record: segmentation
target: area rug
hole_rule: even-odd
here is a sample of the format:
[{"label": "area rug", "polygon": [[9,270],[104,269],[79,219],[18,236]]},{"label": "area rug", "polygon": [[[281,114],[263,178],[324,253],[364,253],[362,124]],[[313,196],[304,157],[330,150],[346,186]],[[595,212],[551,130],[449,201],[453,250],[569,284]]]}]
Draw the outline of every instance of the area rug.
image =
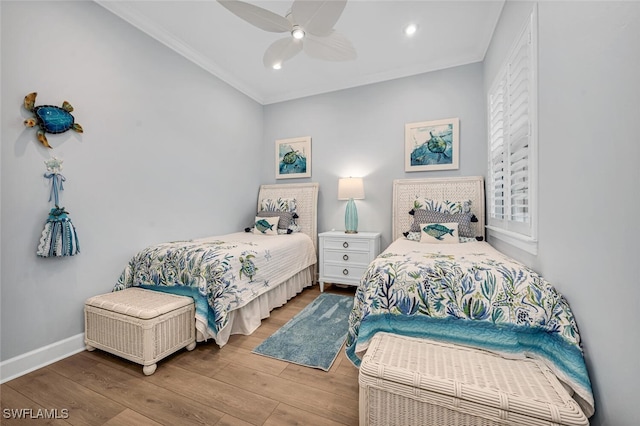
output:
[{"label": "area rug", "polygon": [[328,371],[335,360],[344,343],[348,330],[348,317],[353,305],[353,297],[327,293],[322,293],[293,318],[253,350],[254,353],[309,367],[316,368]]}]

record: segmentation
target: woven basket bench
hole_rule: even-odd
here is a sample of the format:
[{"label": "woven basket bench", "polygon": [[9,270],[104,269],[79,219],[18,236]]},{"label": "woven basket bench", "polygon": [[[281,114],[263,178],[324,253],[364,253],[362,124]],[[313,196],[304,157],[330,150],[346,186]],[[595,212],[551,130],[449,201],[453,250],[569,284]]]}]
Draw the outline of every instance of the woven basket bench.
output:
[{"label": "woven basket bench", "polygon": [[359,373],[360,394],[359,399],[360,425],[431,425],[436,426],[547,425],[589,425],[588,421],[578,405],[549,369],[540,362],[530,359],[506,359],[485,351],[385,333],[378,333],[373,338],[362,362]]},{"label": "woven basket bench", "polygon": [[119,291],[95,296],[86,300],[84,309],[85,317],[85,344],[88,351],[100,349],[142,365],[144,374],[149,376],[155,372],[158,361],[184,347],[192,351],[195,347],[195,316],[193,299],[186,297],[132,287]]}]

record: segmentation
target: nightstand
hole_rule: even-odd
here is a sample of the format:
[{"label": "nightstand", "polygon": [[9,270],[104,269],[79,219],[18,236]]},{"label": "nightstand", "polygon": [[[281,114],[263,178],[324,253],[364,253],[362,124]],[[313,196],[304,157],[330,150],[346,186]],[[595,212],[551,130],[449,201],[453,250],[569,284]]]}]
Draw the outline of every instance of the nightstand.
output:
[{"label": "nightstand", "polygon": [[380,253],[380,233],[372,232],[360,232],[353,234],[348,234],[342,231],[332,231],[319,234],[319,245],[320,273],[319,283],[321,292],[324,290],[324,282],[357,286],[369,264]]}]

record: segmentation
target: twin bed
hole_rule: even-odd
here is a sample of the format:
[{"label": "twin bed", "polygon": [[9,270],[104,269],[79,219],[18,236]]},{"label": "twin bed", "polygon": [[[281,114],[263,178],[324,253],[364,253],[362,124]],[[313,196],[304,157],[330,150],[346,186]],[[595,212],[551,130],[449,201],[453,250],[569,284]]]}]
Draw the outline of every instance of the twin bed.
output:
[{"label": "twin bed", "polygon": [[593,414],[594,401],[574,316],[565,298],[540,276],[530,269],[492,248],[484,239],[484,185],[482,176],[457,178],[396,180],[393,186],[393,243],[369,265],[356,292],[353,310],[350,315],[346,352],[351,361],[358,367],[374,335],[383,332],[486,350],[513,359],[530,357],[542,361],[558,378],[581,407],[587,417]]},{"label": "twin bed", "polygon": [[[138,252],[130,261],[122,273],[113,290],[121,290],[133,286],[190,297],[195,301],[196,341],[212,339],[222,348],[232,334],[250,334],[260,326],[262,319],[268,317],[270,311],[282,305],[314,282],[317,259],[317,213],[318,183],[261,185],[259,190],[255,226],[253,230],[194,240],[169,242],[150,246]],[[272,220],[274,216],[279,218],[277,223]],[[296,231],[286,234],[288,228]],[[275,232],[278,225],[282,228]]]}]

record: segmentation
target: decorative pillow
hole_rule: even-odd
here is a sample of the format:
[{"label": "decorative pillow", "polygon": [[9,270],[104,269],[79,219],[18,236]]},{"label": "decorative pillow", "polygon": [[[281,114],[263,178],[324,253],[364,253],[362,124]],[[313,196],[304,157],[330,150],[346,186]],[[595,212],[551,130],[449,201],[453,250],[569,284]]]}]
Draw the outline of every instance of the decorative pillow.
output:
[{"label": "decorative pillow", "polygon": [[474,215],[472,212],[451,214],[447,213],[443,213],[431,210],[417,209],[413,212],[414,221],[409,231],[412,232],[421,232],[421,224],[426,223],[448,223],[457,222],[458,224],[459,235],[463,237],[475,237],[471,224]]},{"label": "decorative pillow", "polygon": [[425,223],[420,225],[421,229],[421,236],[420,243],[445,243],[452,244],[459,243],[458,227],[458,223],[454,222],[450,223]]},{"label": "decorative pillow", "polygon": [[[406,239],[412,241],[420,242],[421,238],[421,232],[404,232],[403,234]],[[461,237],[463,236],[459,237],[459,242],[462,243],[481,241],[483,240],[483,237],[477,237],[473,238],[467,237]]]},{"label": "decorative pillow", "polygon": [[414,232],[408,231],[410,232],[404,232],[403,235],[409,240],[413,241],[417,241],[419,242],[421,238],[421,232]]},{"label": "decorative pillow", "polygon": [[[477,237],[473,238],[467,237],[459,237],[459,242],[462,243],[471,242],[482,241],[482,237]],[[479,238],[481,239],[478,239]]]},{"label": "decorative pillow", "polygon": [[286,230],[293,223],[294,217],[294,213],[289,212],[277,211],[261,211],[257,213],[257,217],[279,217],[278,229],[282,229]]},{"label": "decorative pillow", "polygon": [[265,199],[261,200],[260,209],[262,211],[273,211],[292,212],[296,212],[297,208],[296,198],[282,198],[280,197],[276,199]]},{"label": "decorative pillow", "polygon": [[413,209],[422,209],[435,211],[443,213],[448,213],[452,214],[461,213],[467,213],[471,211],[471,200],[453,201],[446,200],[444,201],[430,199],[417,196],[413,204]]},{"label": "decorative pillow", "polygon": [[302,227],[296,223],[295,218],[291,224],[286,231],[288,231],[285,233],[293,233],[300,232],[302,231]]},{"label": "decorative pillow", "polygon": [[274,217],[262,217],[256,216],[253,231],[254,234],[273,235],[277,235],[277,231],[278,223],[280,219],[278,216]]}]

